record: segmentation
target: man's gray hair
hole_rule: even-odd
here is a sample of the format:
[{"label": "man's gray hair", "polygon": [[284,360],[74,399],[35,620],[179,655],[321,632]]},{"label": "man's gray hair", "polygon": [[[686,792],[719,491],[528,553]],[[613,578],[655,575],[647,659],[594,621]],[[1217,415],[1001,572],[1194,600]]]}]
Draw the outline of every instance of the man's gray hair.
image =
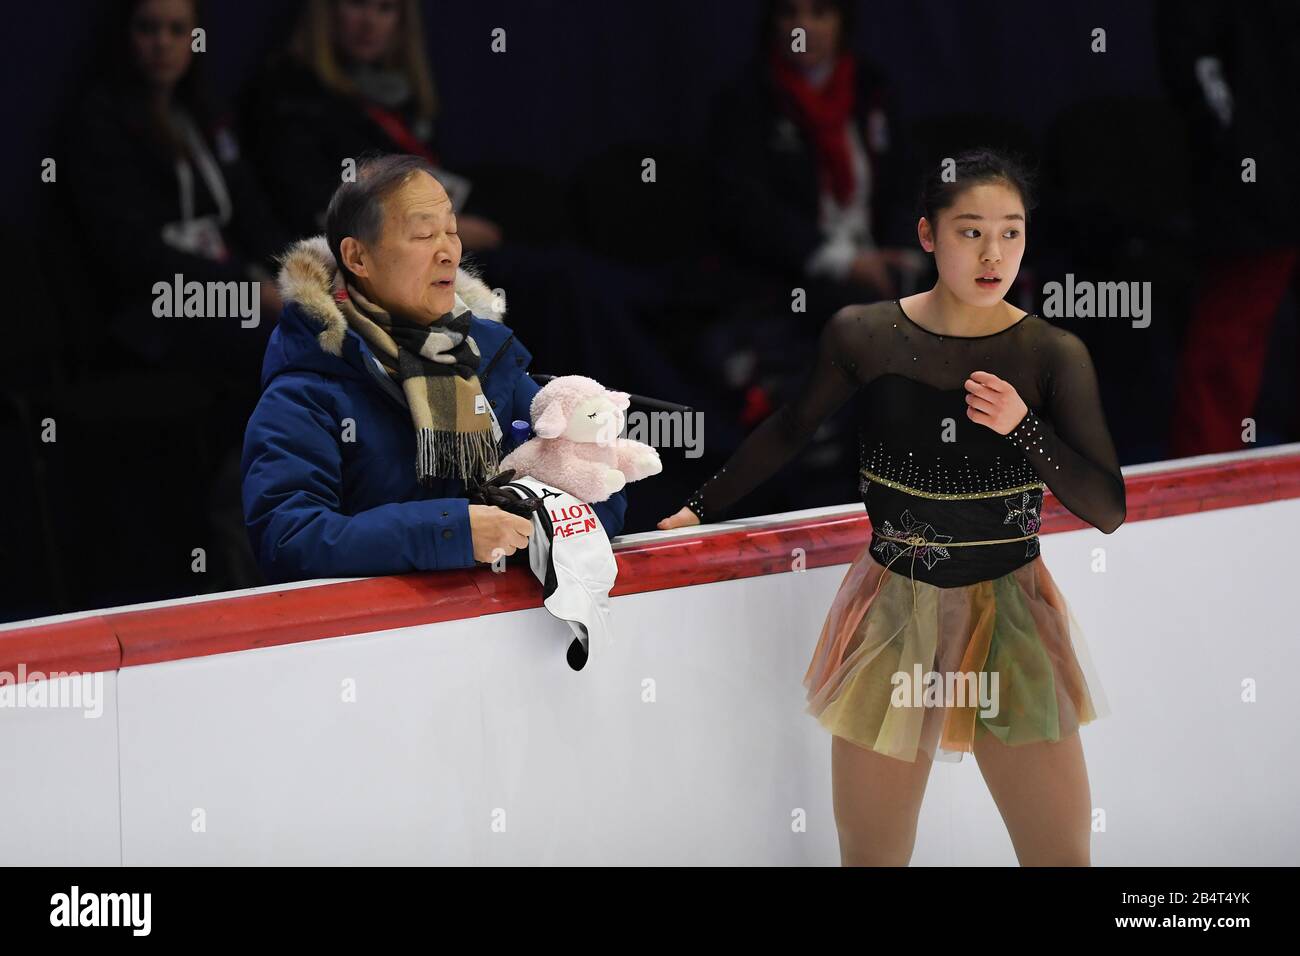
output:
[{"label": "man's gray hair", "polygon": [[400,188],[413,173],[423,171],[436,178],[435,168],[426,159],[410,154],[388,154],[363,159],[357,167],[355,182],[343,182],[334,192],[326,213],[326,239],[339,269],[350,278],[354,278],[344,264],[341,252],[341,240],[350,236],[371,246],[381,238],[383,226],[384,202],[388,196]]}]

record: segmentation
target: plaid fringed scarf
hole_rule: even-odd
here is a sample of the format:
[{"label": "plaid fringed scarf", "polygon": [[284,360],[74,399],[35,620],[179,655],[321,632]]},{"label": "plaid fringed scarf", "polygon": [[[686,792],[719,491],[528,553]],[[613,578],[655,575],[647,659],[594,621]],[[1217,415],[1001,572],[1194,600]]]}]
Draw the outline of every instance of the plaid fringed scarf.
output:
[{"label": "plaid fringed scarf", "polygon": [[448,313],[427,327],[384,311],[349,284],[335,296],[347,323],[366,341],[406,396],[417,435],[417,475],[421,484],[428,485],[436,478],[459,478],[464,481],[492,479],[499,470],[499,450],[492,432],[491,416],[476,373],[481,358],[477,345],[468,333],[470,312]]}]

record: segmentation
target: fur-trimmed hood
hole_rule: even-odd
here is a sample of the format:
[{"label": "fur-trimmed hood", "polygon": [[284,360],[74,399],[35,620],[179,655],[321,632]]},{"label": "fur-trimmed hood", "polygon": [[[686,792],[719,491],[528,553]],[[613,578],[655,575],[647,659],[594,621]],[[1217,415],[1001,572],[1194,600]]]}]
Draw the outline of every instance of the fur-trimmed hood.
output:
[{"label": "fur-trimmed hood", "polygon": [[[307,315],[323,326],[316,338],[321,348],[330,355],[341,356],[344,337],[348,329],[347,321],[335,302],[334,294],[342,288],[342,280],[325,236],[319,235],[295,243],[278,259],[281,266],[277,280],[277,287],[285,304],[296,303]],[[476,317],[501,323],[505,312],[504,304],[477,275],[462,267],[457,270],[455,285],[456,302],[452,312],[458,315],[467,309]]]}]

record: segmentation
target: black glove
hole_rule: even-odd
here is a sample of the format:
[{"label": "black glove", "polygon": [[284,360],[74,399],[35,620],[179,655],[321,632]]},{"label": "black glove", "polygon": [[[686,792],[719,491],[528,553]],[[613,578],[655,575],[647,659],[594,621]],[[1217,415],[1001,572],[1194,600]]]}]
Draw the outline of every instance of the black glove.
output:
[{"label": "black glove", "polygon": [[543,500],[531,495],[520,498],[516,491],[507,489],[503,486],[512,481],[517,473],[514,469],[506,469],[491,479],[484,481],[472,478],[467,482],[466,497],[471,504],[494,506],[521,517],[530,518],[543,504]]}]

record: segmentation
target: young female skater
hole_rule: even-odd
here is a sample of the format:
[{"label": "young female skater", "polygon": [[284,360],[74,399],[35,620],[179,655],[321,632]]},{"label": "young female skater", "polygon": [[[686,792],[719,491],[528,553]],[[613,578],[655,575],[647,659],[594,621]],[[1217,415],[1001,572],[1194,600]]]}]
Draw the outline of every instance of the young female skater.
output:
[{"label": "young female skater", "polygon": [[[832,734],[834,808],[845,865],[905,865],[911,858],[920,806],[933,758],[952,760],[972,751],[1003,817],[1021,865],[1089,865],[1090,791],[1077,727],[1105,714],[1105,704],[1074,617],[1039,554],[1038,534],[1044,486],[1072,513],[1108,534],[1126,518],[1125,487],[1105,421],[1089,351],[1078,337],[1002,301],[1020,269],[1031,197],[1027,175],[1015,161],[980,149],[957,156],[951,183],[937,169],[924,183],[918,233],[922,248],[934,254],[939,279],[933,289],[899,300],[843,308],[830,318],[820,336],[818,359],[799,394],[761,424],[728,461],[661,530],[713,520],[790,460],[824,421],[856,393],[860,406],[861,490],[872,527],[872,539],[852,563],[833,601],[804,680],[811,712]],[[910,688],[922,671],[937,695]],[[907,689],[906,699],[894,700],[896,682]]]}]

